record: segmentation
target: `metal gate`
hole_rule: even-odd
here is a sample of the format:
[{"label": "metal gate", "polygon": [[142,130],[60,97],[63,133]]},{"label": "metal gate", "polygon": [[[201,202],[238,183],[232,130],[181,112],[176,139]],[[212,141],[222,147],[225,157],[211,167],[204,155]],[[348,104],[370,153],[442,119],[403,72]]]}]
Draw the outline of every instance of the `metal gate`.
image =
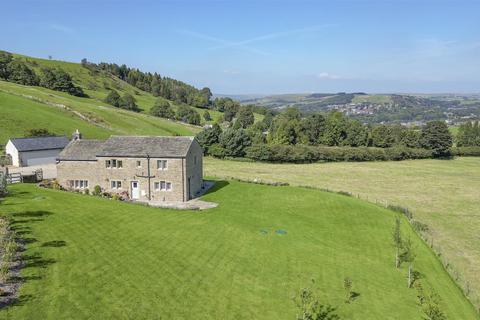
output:
[{"label": "metal gate", "polygon": [[21,173],[11,173],[7,175],[7,180],[6,178],[7,184],[9,184],[19,183],[23,182],[23,178]]}]

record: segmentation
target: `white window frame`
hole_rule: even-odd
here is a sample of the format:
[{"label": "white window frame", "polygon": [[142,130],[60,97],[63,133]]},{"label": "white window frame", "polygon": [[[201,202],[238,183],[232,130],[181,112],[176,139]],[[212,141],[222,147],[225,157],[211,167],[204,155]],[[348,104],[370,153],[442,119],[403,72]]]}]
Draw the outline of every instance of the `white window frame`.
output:
[{"label": "white window frame", "polygon": [[111,189],[117,189],[115,190],[122,189],[122,181],[120,180],[111,180],[110,183]]},{"label": "white window frame", "polygon": [[157,170],[161,170],[163,171],[168,170],[168,161],[166,160],[157,160]]},{"label": "white window frame", "polygon": [[154,190],[157,191],[168,192],[172,191],[172,187],[173,185],[170,181],[160,180],[162,181],[158,181],[154,182]]},{"label": "white window frame", "polygon": [[83,190],[88,188],[88,180],[71,180],[70,184],[71,188],[79,190]]},{"label": "white window frame", "polygon": [[123,167],[123,160],[113,159],[109,159],[105,160],[105,165],[107,169],[122,169]]}]

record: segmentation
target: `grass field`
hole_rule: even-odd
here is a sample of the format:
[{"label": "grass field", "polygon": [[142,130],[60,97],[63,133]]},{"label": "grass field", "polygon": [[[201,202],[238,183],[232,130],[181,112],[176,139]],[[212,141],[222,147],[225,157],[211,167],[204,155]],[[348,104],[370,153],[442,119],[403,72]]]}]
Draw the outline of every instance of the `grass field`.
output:
[{"label": "grass field", "polygon": [[371,103],[384,104],[391,103],[392,99],[390,95],[386,95],[377,94],[373,95],[357,95],[353,98],[352,103]]},{"label": "grass field", "polygon": [[[395,214],[372,204],[350,197],[303,188],[266,186],[234,182],[219,182],[215,190],[205,196],[205,200],[219,202],[219,207],[204,212],[163,210],[59,191],[40,189],[32,185],[15,185],[10,188],[11,194],[0,203],[1,212],[12,217],[17,231],[22,233],[28,244],[24,256],[27,264],[21,273],[27,281],[22,285],[17,304],[0,311],[1,319],[281,319],[294,319],[296,311],[290,297],[314,278],[323,303],[331,303],[343,319],[421,319],[421,313],[416,301],[416,290],[406,288],[406,266],[398,270],[394,266],[394,250],[391,237]],[[476,319],[475,311],[446,273],[435,255],[413,232],[404,220],[402,231],[412,239],[417,256],[414,267],[422,274],[422,285],[433,287],[442,298],[442,308],[450,319]],[[344,304],[343,278],[348,276],[353,279],[354,289],[359,295],[351,304]],[[283,230],[287,234],[277,234],[276,230]]]},{"label": "grass field", "polygon": [[219,177],[236,177],[246,179],[256,179],[288,182],[294,185],[307,185],[339,191],[347,191],[371,201],[379,200],[408,207],[413,211],[416,218],[429,226],[429,237],[433,239],[434,246],[439,250],[454,270],[462,275],[459,280],[463,287],[468,283],[473,292],[469,295],[473,302],[480,305],[480,239],[478,235],[480,228],[480,158],[457,158],[453,160],[413,160],[397,162],[333,163],[311,164],[273,164],[225,161],[208,158],[204,161],[206,174]]},{"label": "grass field", "polygon": [[[77,128],[83,133],[85,138],[105,138],[112,134],[127,135],[194,135],[201,128],[164,119],[110,107],[95,100],[87,98],[80,98],[43,88],[23,86],[3,81],[0,81],[0,144],[6,143],[9,137],[22,137],[27,130],[34,128],[45,128],[57,134],[65,134],[69,136]],[[89,120],[83,119],[73,112],[78,112]],[[71,110],[68,110],[59,106],[65,106]]]}]

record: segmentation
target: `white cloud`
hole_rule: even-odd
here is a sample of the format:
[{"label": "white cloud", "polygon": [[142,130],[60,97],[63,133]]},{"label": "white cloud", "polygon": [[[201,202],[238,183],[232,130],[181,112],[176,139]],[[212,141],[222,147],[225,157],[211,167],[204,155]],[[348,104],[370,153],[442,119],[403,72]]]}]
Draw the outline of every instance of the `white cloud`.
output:
[{"label": "white cloud", "polygon": [[71,28],[67,26],[59,24],[51,24],[47,27],[52,30],[61,32],[65,33],[69,33],[69,34],[74,32],[75,31]]},{"label": "white cloud", "polygon": [[342,79],[342,77],[338,75],[334,74],[331,74],[327,72],[322,72],[318,74],[317,73],[316,77],[322,80],[335,80]]}]

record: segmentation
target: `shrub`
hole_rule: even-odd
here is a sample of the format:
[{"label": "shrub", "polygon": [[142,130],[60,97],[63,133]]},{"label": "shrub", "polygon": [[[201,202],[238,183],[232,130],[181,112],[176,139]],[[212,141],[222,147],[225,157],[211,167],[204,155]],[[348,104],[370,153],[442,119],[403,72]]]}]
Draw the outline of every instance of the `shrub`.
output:
[{"label": "shrub", "polygon": [[53,180],[51,185],[52,189],[59,190],[63,189],[62,188],[58,181],[56,180],[57,179]]},{"label": "shrub", "polygon": [[199,113],[194,109],[186,105],[180,105],[177,110],[177,112],[176,116],[177,120],[190,124],[195,125],[199,125],[201,121]]},{"label": "shrub", "polygon": [[480,156],[480,147],[456,147],[452,148],[452,154],[455,156]]},{"label": "shrub", "polygon": [[102,190],[100,186],[99,185],[95,185],[94,189],[92,193],[95,196],[100,196],[102,194]]},{"label": "shrub", "polygon": [[85,196],[86,195],[89,195],[90,193],[88,188],[87,187],[84,191]]},{"label": "shrub", "polygon": [[208,150],[209,154],[215,157],[220,158],[224,158],[226,154],[226,150],[221,145],[217,143],[210,146]]},{"label": "shrub", "polygon": [[229,128],[222,132],[219,136],[219,143],[225,150],[225,155],[233,157],[243,157],[245,154],[245,148],[250,146],[251,142],[250,138],[247,133],[243,130],[236,130]]},{"label": "shrub", "polygon": [[154,116],[159,117],[170,119],[174,119],[175,117],[175,113],[172,108],[169,102],[163,99],[158,99],[155,103],[155,105],[149,110],[150,114]]}]

